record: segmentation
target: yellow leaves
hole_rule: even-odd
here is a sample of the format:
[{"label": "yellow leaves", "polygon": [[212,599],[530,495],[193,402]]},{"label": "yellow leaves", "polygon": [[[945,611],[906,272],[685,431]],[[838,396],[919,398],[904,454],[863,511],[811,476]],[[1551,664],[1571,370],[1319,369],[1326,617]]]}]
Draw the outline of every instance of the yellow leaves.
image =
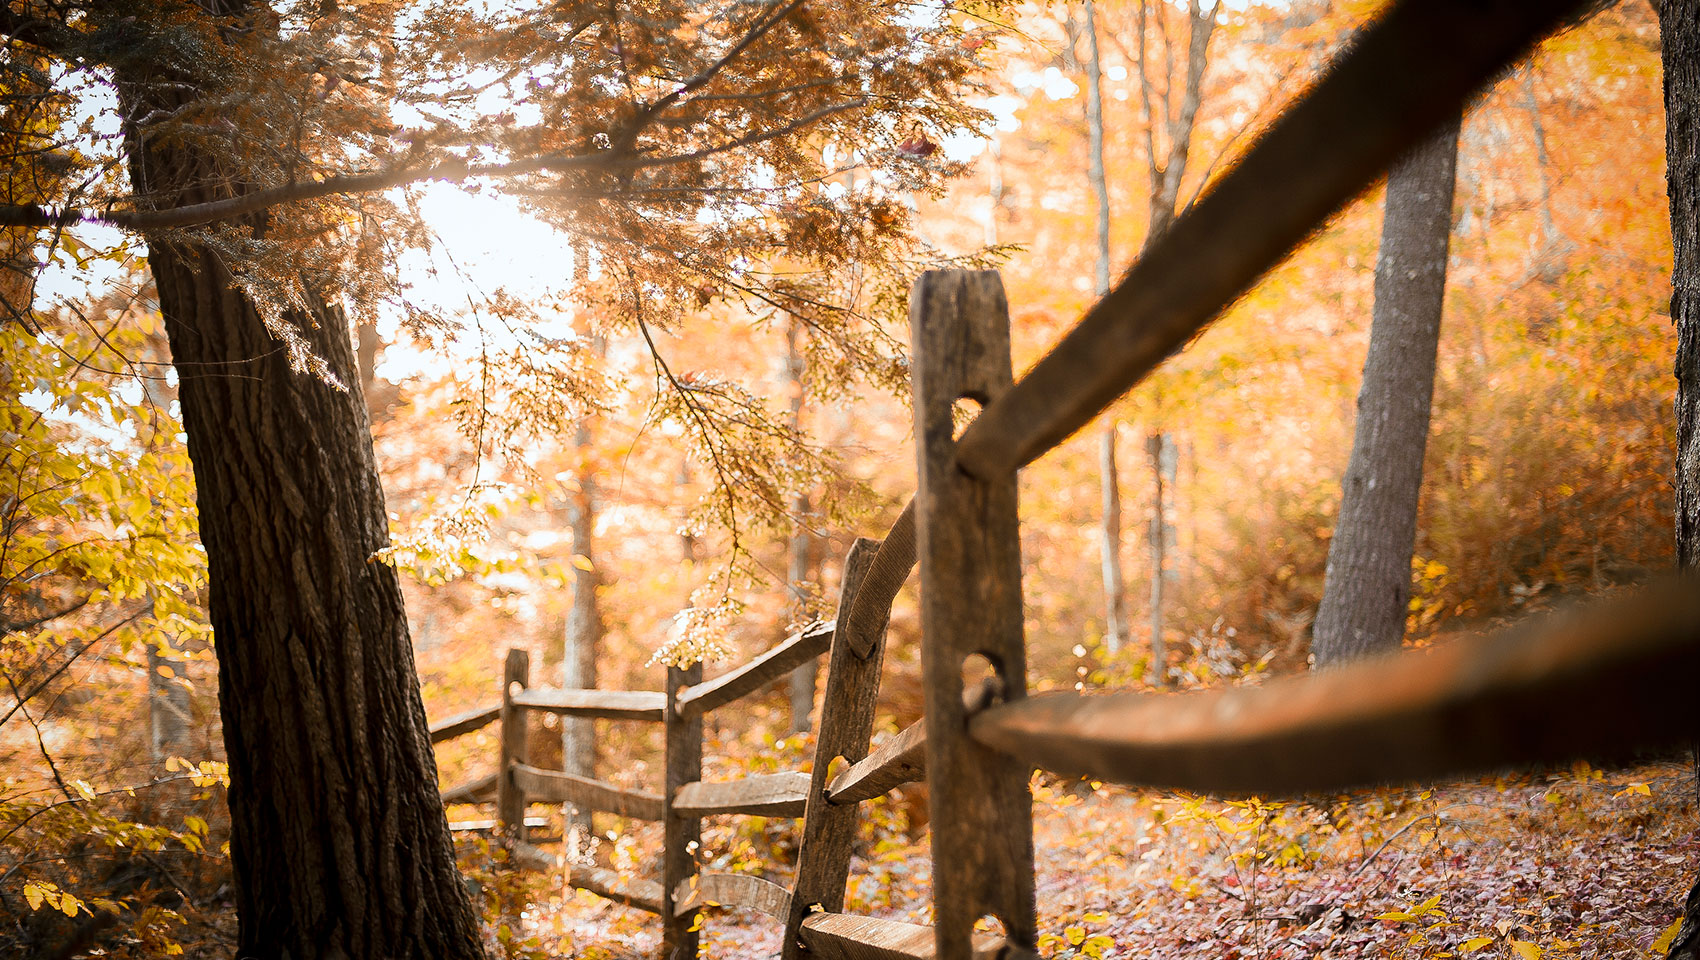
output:
[{"label": "yellow leaves", "polygon": [[186,848],[195,852],[199,852],[205,849],[205,839],[209,829],[208,822],[199,816],[189,815],[184,818],[185,826],[188,832],[179,838]]},{"label": "yellow leaves", "polygon": [[1667,954],[1682,926],[1682,919],[1680,916],[1666,927],[1651,946],[1652,953],[1661,956]]},{"label": "yellow leaves", "polygon": [[1392,911],[1377,915],[1375,919],[1399,922],[1408,922],[1432,915],[1439,919],[1444,919],[1445,913],[1437,907],[1444,895],[1437,895],[1415,906],[1406,908],[1402,910]]},{"label": "yellow leaves", "polygon": [[184,771],[195,786],[202,787],[217,785],[229,786],[228,764],[220,761],[202,761],[197,764],[180,757],[171,757],[166,760],[166,770],[173,772],[180,770]]},{"label": "yellow leaves", "polygon": [[1620,799],[1625,797],[1642,796],[1651,796],[1649,784],[1642,782],[1631,782],[1622,789],[1613,794],[1613,799]]},{"label": "yellow leaves", "polygon": [[1492,938],[1488,937],[1474,937],[1465,941],[1460,947],[1460,951],[1466,953],[1474,952],[1489,946],[1494,942]]},{"label": "yellow leaves", "polygon": [[1514,956],[1521,960],[1540,960],[1542,953],[1540,947],[1529,941],[1512,939],[1510,945]]},{"label": "yellow leaves", "polygon": [[96,792],[88,782],[80,779],[75,779],[70,782],[70,786],[76,794],[84,800],[94,800],[96,796]]},{"label": "yellow leaves", "polygon": [[[1084,925],[1075,924],[1066,926],[1062,934],[1047,933],[1040,937],[1038,943],[1039,949],[1049,951],[1065,946],[1071,949],[1070,957],[1087,957],[1099,960],[1115,945],[1115,940],[1106,934],[1091,934]],[[1109,916],[1103,913],[1085,914],[1081,919],[1089,923],[1105,922]]]},{"label": "yellow leaves", "polygon": [[1110,936],[1099,934],[1087,938],[1079,947],[1080,955],[1093,958],[1098,960],[1104,956],[1106,951],[1115,945],[1115,941]]},{"label": "yellow leaves", "polygon": [[68,917],[75,917],[80,910],[86,909],[82,900],[70,893],[59,888],[53,882],[30,880],[24,884],[25,899],[32,911],[38,911],[45,906],[59,911]]},{"label": "yellow leaves", "polygon": [[570,559],[572,566],[580,570],[588,572],[593,572],[595,568],[591,560],[587,557],[581,554],[573,554]]}]

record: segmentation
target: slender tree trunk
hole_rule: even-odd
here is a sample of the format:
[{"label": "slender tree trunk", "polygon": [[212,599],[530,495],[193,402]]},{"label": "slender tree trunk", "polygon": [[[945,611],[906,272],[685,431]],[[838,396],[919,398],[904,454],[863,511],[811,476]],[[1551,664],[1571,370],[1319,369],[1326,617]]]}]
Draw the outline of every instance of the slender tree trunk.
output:
[{"label": "slender tree trunk", "polygon": [[[688,528],[681,527],[680,536],[681,559],[688,564],[694,564],[699,560],[698,539]],[[681,460],[676,479],[677,485],[682,491],[690,485],[690,479],[689,460]]]},{"label": "slender tree trunk", "polygon": [[[1187,0],[1187,54],[1178,105],[1172,95],[1177,84],[1169,76],[1158,94],[1148,62],[1146,32],[1153,10],[1148,0],[1141,0],[1136,9],[1137,47],[1136,66],[1140,89],[1140,115],[1143,122],[1149,186],[1148,229],[1141,248],[1142,254],[1160,240],[1174,220],[1190,152],[1190,143],[1202,97],[1202,84],[1208,65],[1208,48],[1219,18],[1220,1]],[[1149,549],[1151,575],[1149,620],[1152,650],[1151,676],[1160,686],[1168,683],[1166,644],[1164,640],[1164,576],[1169,526],[1165,509],[1164,449],[1175,441],[1159,429],[1146,438],[1155,490]],[[1168,149],[1160,149],[1157,133],[1161,125]],[[1154,14],[1160,19],[1168,13],[1160,4]]]},{"label": "slender tree trunk", "polygon": [[[811,659],[791,672],[788,682],[792,734],[807,733],[811,728],[811,716],[818,680],[818,661]],[[799,524],[789,543],[788,579],[794,603],[801,609],[808,599],[804,584],[810,580],[812,540],[806,528]],[[793,509],[803,517],[810,508],[809,497],[800,494],[793,502]]]},{"label": "slender tree trunk", "polygon": [[371,421],[376,423],[383,411],[378,407],[375,368],[382,345],[375,321],[367,316],[356,323],[356,350],[361,388]]},{"label": "slender tree trunk", "polygon": [[[798,521],[789,543],[788,586],[797,609],[801,611],[808,599],[806,584],[811,580],[812,539],[805,521],[810,509],[810,498],[805,494],[799,494],[793,500],[792,507]],[[792,734],[807,733],[811,727],[810,715],[813,707],[818,679],[818,660],[811,659],[791,672],[788,683]],[[800,349],[801,328],[798,321],[792,320],[788,327],[785,363],[788,385],[791,395],[791,427],[800,430],[804,393],[805,361]]]},{"label": "slender tree trunk", "polygon": [[[1675,478],[1676,506],[1676,543],[1679,568],[1691,572],[1700,571],[1700,0],[1664,0],[1656,5],[1660,16],[1667,130],[1667,181],[1674,253],[1673,288],[1670,311],[1677,333],[1676,381],[1677,454]],[[1682,923],[1667,955],[1668,960],[1700,960],[1700,882],[1697,878],[1686,899]]]},{"label": "slender tree trunk", "polygon": [[149,743],[151,756],[157,761],[185,755],[191,708],[189,691],[180,678],[182,662],[162,655],[157,647],[150,643],[147,648],[149,727]]},{"label": "slender tree trunk", "polygon": [[[1121,536],[1121,505],[1116,463],[1116,423],[1112,416],[1103,425],[1100,440],[1100,471],[1103,508],[1101,528],[1102,573],[1105,596],[1105,645],[1110,655],[1119,652],[1125,639],[1126,617],[1126,598],[1120,558]],[[1110,210],[1104,159],[1104,129],[1101,94],[1102,72],[1093,0],[1085,0],[1082,30],[1087,44],[1087,90],[1086,111],[1089,139],[1089,179],[1096,201],[1096,252],[1094,294],[1101,299],[1110,289]]]},{"label": "slender tree trunk", "polygon": [[1550,166],[1545,130],[1535,92],[1532,67],[1525,65],[1522,70],[1523,106],[1529,117],[1536,154],[1539,194],[1538,220],[1540,231],[1540,247],[1535,256],[1538,268],[1549,271],[1560,265],[1545,262],[1559,254],[1563,241],[1553,213]]},{"label": "slender tree trunk", "polygon": [[[563,636],[562,687],[590,689],[597,686],[597,665],[604,628],[596,592],[601,578],[595,564],[594,529],[597,509],[595,476],[586,463],[593,437],[588,419],[581,418],[573,436],[579,461],[578,488],[569,501],[569,519],[575,556],[585,558],[584,564],[575,563],[573,595]],[[562,724],[563,771],[592,779],[596,776],[597,736],[594,719],[566,716]],[[580,832],[581,841],[596,835],[591,810],[569,805],[567,829]]]},{"label": "slender tree trunk", "polygon": [[1117,459],[1117,431],[1113,422],[1103,428],[1100,438],[1100,466],[1103,507],[1101,538],[1102,575],[1106,594],[1106,614],[1105,643],[1108,654],[1118,654],[1126,638],[1127,626],[1126,594],[1120,559],[1122,516]]},{"label": "slender tree trunk", "polygon": [[[368,558],[388,543],[387,523],[347,320],[339,308],[317,302],[285,316],[344,387],[291,369],[289,358],[215,250],[181,238],[150,237],[149,260],[180,383],[179,400],[197,487],[200,529],[208,560],[210,619],[217,642],[221,707],[230,774],[231,856],[239,932],[233,955],[258,960],[325,958],[481,958],[475,916],[454,861],[396,571]],[[136,193],[183,204],[216,200],[243,189],[232,173],[191,143],[145,139],[128,122],[122,131]],[[180,107],[194,84],[137,59],[121,60],[116,76],[122,116],[133,118]],[[264,237],[267,221],[256,215],[236,225]]]},{"label": "slender tree trunk", "polygon": [[[156,762],[187,754],[186,744],[191,712],[190,691],[181,678],[185,665],[173,657],[162,654],[158,646],[148,643],[147,656],[150,755]],[[144,378],[141,382],[143,393],[150,405],[162,411],[168,410],[175,391],[161,378]],[[148,337],[148,352],[153,360],[169,360],[168,346],[158,334]]]},{"label": "slender tree trunk", "polygon": [[1110,290],[1110,207],[1105,167],[1104,148],[1105,136],[1101,96],[1102,72],[1093,0],[1085,0],[1083,32],[1087,43],[1088,58],[1086,63],[1087,83],[1086,115],[1089,139],[1089,179],[1096,203],[1096,250],[1094,294],[1101,297]]},{"label": "slender tree trunk", "polygon": [[1164,433],[1158,430],[1147,437],[1147,451],[1152,468],[1153,484],[1153,510],[1149,533],[1151,575],[1149,609],[1152,661],[1149,674],[1158,685],[1166,686],[1168,682],[1167,652],[1164,636],[1164,605],[1166,550],[1168,522],[1165,513],[1165,480],[1163,464],[1164,450],[1168,441]]},{"label": "slender tree trunk", "polygon": [[1315,622],[1313,649],[1319,667],[1398,647],[1404,634],[1411,586],[1411,565],[1443,304],[1460,123],[1456,119],[1397,163],[1389,173],[1380,251],[1376,268],[1374,310],[1369,348],[1359,398],[1354,443],[1344,481],[1342,502],[1328,556],[1323,597]]}]

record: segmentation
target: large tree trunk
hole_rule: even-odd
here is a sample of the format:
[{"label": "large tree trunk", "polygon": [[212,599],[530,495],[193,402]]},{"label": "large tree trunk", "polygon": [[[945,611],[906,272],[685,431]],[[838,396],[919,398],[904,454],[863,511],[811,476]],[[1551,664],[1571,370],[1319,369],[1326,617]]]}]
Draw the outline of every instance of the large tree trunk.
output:
[{"label": "large tree trunk", "polygon": [[[321,303],[286,317],[344,387],[290,369],[289,357],[215,251],[185,239],[153,237],[148,255],[180,383],[179,400],[197,487],[201,535],[209,567],[209,611],[219,664],[220,698],[230,774],[231,854],[240,935],[233,955],[258,960],[326,958],[481,958],[475,917],[454,860],[395,569],[368,559],[388,542],[386,517],[347,320],[340,309]],[[210,201],[243,189],[227,168],[189,143],[144,138],[128,123],[124,140],[137,192],[173,205]],[[174,109],[185,101],[183,76],[159,76],[150,65],[128,60],[117,76],[123,117]],[[266,221],[256,216],[239,225],[263,237]]]},{"label": "large tree trunk", "polygon": [[1372,327],[1358,406],[1354,442],[1343,486],[1343,498],[1327,560],[1324,593],[1315,622],[1313,649],[1318,667],[1399,646],[1404,634],[1411,583],[1411,566],[1443,304],[1460,122],[1455,120],[1407,155],[1390,172],[1386,189],[1385,216],[1376,270]]},{"label": "large tree trunk", "polygon": [[[1664,0],[1656,5],[1660,16],[1667,130],[1667,179],[1674,254],[1671,314],[1677,333],[1676,381],[1677,455],[1675,477],[1676,542],[1679,568],[1688,571],[1700,571],[1700,0]],[[1700,882],[1697,878],[1686,899],[1681,926],[1667,953],[1669,960],[1700,960]]]},{"label": "large tree trunk", "polygon": [[1667,114],[1667,175],[1674,257],[1670,313],[1677,333],[1677,376],[1676,541],[1679,566],[1685,569],[1700,568],[1700,3],[1695,0],[1665,0],[1659,7],[1663,48],[1665,106]]}]

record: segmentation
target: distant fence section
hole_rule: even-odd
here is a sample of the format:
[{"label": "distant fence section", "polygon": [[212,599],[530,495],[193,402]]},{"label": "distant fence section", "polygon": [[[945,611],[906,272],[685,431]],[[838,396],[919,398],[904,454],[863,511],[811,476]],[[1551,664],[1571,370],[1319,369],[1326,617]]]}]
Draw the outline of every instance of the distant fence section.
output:
[{"label": "distant fence section", "polygon": [[[527,803],[563,803],[664,825],[663,853],[654,877],[625,878],[604,870],[568,867],[569,884],[660,915],[668,958],[696,957],[700,912],[714,904],[753,909],[784,925],[783,958],[1020,958],[1037,956],[1030,776],[1034,768],[1128,784],[1230,794],[1297,794],[1469,773],[1534,761],[1629,758],[1638,749],[1692,743],[1700,733],[1692,686],[1700,671],[1700,583],[1672,581],[1592,612],[1493,637],[1238,689],[1174,695],[1027,693],[1016,472],[1080,428],[1199,331],[1307,235],[1578,4],[1527,0],[1403,0],[1377,22],[1019,383],[1011,381],[1007,301],[995,272],[927,272],[910,299],[918,492],[882,540],[857,540],[846,558],[835,620],[809,626],[738,669],[704,682],[700,668],[670,669],[661,692],[531,688],[526,654],[509,651],[500,702],[432,726],[433,743],[500,723],[496,772],[443,790],[444,802],[496,804],[496,819],[456,825],[502,832],[523,862],[549,862],[528,840]],[[801,664],[825,654],[829,660],[813,770],[702,781],[702,714],[763,689]],[[859,803],[923,779],[931,789],[934,925],[924,926],[842,912]],[[525,752],[525,719],[536,712],[663,724],[666,747],[659,794],[531,766]],[[704,816],[801,816],[803,837],[791,889],[757,877],[700,873],[697,853]],[[925,717],[875,748],[870,742],[892,600],[919,564]],[[952,409],[966,397],[983,411],[958,438]],[[999,921],[998,935],[975,930],[986,916]]]}]

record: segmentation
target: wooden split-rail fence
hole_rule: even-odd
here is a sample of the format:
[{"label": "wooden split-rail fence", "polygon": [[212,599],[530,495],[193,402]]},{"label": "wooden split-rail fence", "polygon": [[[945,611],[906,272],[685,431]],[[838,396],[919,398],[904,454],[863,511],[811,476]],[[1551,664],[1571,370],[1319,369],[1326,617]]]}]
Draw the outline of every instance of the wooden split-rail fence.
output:
[{"label": "wooden split-rail fence", "polygon": [[[1690,744],[1700,735],[1700,584],[1680,579],[1590,612],[1493,637],[1238,689],[1172,695],[1027,693],[1016,472],[1083,426],[1199,331],[1316,228],[1580,4],[1529,0],[1403,0],[1352,44],[1348,51],[1020,382],[1011,382],[1007,303],[995,272],[927,272],[910,295],[919,492],[882,540],[858,540],[846,558],[836,620],[805,629],[739,669],[703,682],[700,667],[669,670],[663,691],[548,690],[529,687],[525,653],[508,654],[501,704],[433,727],[436,742],[500,720],[501,758],[495,775],[445,792],[444,801],[493,800],[506,835],[523,840],[527,802],[562,803],[665,824],[659,880],[627,880],[598,869],[571,869],[571,884],[661,915],[669,958],[696,956],[698,912],[711,903],[756,909],[785,925],[784,958],[1033,957],[1037,937],[1030,788],[1032,770],[1204,793],[1286,795],[1421,779],[1572,758],[1627,759],[1639,749]],[[821,654],[830,656],[813,771],[701,781],[702,718]],[[934,923],[929,927],[842,912],[858,803],[923,778],[930,788]],[[665,724],[665,780],[661,793],[640,792],[527,764],[525,716],[537,712]],[[701,817],[743,814],[803,817],[803,839],[791,889],[754,877],[698,873],[696,859]],[[876,747],[870,741],[890,604],[919,560],[925,717]],[[979,403],[980,414],[958,437],[952,411],[963,398]],[[976,929],[989,916],[1001,931]]]}]

